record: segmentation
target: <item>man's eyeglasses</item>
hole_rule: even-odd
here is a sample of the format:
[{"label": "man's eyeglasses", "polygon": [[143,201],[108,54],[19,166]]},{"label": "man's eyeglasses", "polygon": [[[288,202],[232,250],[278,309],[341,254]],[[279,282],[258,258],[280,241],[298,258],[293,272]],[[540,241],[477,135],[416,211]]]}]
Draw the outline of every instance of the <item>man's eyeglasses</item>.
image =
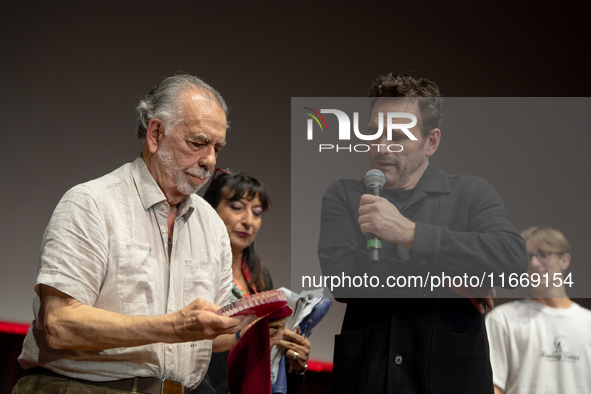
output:
[{"label": "man's eyeglasses", "polygon": [[560,255],[561,253],[554,252],[550,252],[539,250],[538,252],[534,254],[528,253],[528,260],[531,260],[534,256],[542,263],[546,263],[550,258],[552,254]]}]

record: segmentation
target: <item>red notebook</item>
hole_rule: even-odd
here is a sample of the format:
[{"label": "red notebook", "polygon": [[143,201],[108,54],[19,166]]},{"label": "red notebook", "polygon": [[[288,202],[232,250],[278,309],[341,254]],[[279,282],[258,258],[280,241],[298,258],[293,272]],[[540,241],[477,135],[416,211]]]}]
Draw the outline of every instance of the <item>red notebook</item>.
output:
[{"label": "red notebook", "polygon": [[255,315],[258,317],[263,317],[279,309],[287,304],[286,296],[282,290],[270,290],[248,296],[226,305],[218,310],[216,314],[229,317],[237,315]]},{"label": "red notebook", "polygon": [[269,322],[289,316],[293,313],[290,307],[286,306],[287,300],[282,290],[272,290],[255,294],[238,300],[219,309],[216,313],[223,316],[248,315],[255,315],[262,318],[247,330],[243,336],[230,352],[227,361],[230,394],[270,394],[272,385],[271,380],[270,348],[269,341]]}]

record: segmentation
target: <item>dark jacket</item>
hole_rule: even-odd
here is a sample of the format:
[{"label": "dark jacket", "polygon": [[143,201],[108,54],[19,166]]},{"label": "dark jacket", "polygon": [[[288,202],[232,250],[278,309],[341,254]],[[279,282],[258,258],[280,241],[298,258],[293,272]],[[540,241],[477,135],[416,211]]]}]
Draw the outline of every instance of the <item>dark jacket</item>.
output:
[{"label": "dark jacket", "polygon": [[[339,180],[328,188],[323,199],[319,250],[319,258],[324,275],[380,277],[380,285],[333,290],[335,298],[348,303],[341,334],[335,338],[334,368],[331,383],[331,393],[447,393],[460,394],[493,393],[493,386],[484,319],[467,299],[459,298],[446,287],[430,288],[430,278],[434,275],[485,277],[485,283],[490,283],[490,273],[498,283],[498,274],[522,273],[526,271],[528,263],[525,242],[509,220],[501,200],[490,184],[481,178],[459,175],[449,175],[430,164],[400,213],[416,223],[414,250],[384,242],[381,262],[369,264],[366,246],[367,237],[359,230],[358,211],[361,196],[367,189],[363,181]],[[403,287],[383,286],[388,276],[422,277],[425,287],[416,284]],[[391,202],[391,197],[383,193]]]}]

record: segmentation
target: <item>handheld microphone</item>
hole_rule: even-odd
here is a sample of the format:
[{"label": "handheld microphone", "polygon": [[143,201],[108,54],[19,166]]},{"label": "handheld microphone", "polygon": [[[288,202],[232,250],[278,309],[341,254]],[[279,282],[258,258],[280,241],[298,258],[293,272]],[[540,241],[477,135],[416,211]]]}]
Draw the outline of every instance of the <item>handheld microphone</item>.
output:
[{"label": "handheld microphone", "polygon": [[[367,187],[368,193],[377,196],[379,196],[386,179],[382,171],[376,169],[372,169],[367,172],[364,178],[365,183]],[[380,262],[380,257],[382,246],[382,240],[374,234],[370,233],[367,236],[367,246],[369,257],[369,262]]]}]

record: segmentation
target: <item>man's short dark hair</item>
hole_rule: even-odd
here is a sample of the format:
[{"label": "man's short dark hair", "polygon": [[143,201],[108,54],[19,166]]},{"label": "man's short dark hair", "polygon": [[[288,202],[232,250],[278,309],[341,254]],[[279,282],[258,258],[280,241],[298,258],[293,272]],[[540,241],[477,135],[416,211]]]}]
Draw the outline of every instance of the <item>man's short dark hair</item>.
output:
[{"label": "man's short dark hair", "polygon": [[393,97],[408,98],[413,102],[412,98],[428,98],[419,100],[419,105],[424,126],[421,132],[424,138],[428,136],[430,131],[441,126],[443,115],[443,100],[438,87],[434,82],[426,78],[417,79],[407,74],[390,74],[379,76],[372,84],[367,95],[373,98],[371,105],[372,109],[379,98]]}]

